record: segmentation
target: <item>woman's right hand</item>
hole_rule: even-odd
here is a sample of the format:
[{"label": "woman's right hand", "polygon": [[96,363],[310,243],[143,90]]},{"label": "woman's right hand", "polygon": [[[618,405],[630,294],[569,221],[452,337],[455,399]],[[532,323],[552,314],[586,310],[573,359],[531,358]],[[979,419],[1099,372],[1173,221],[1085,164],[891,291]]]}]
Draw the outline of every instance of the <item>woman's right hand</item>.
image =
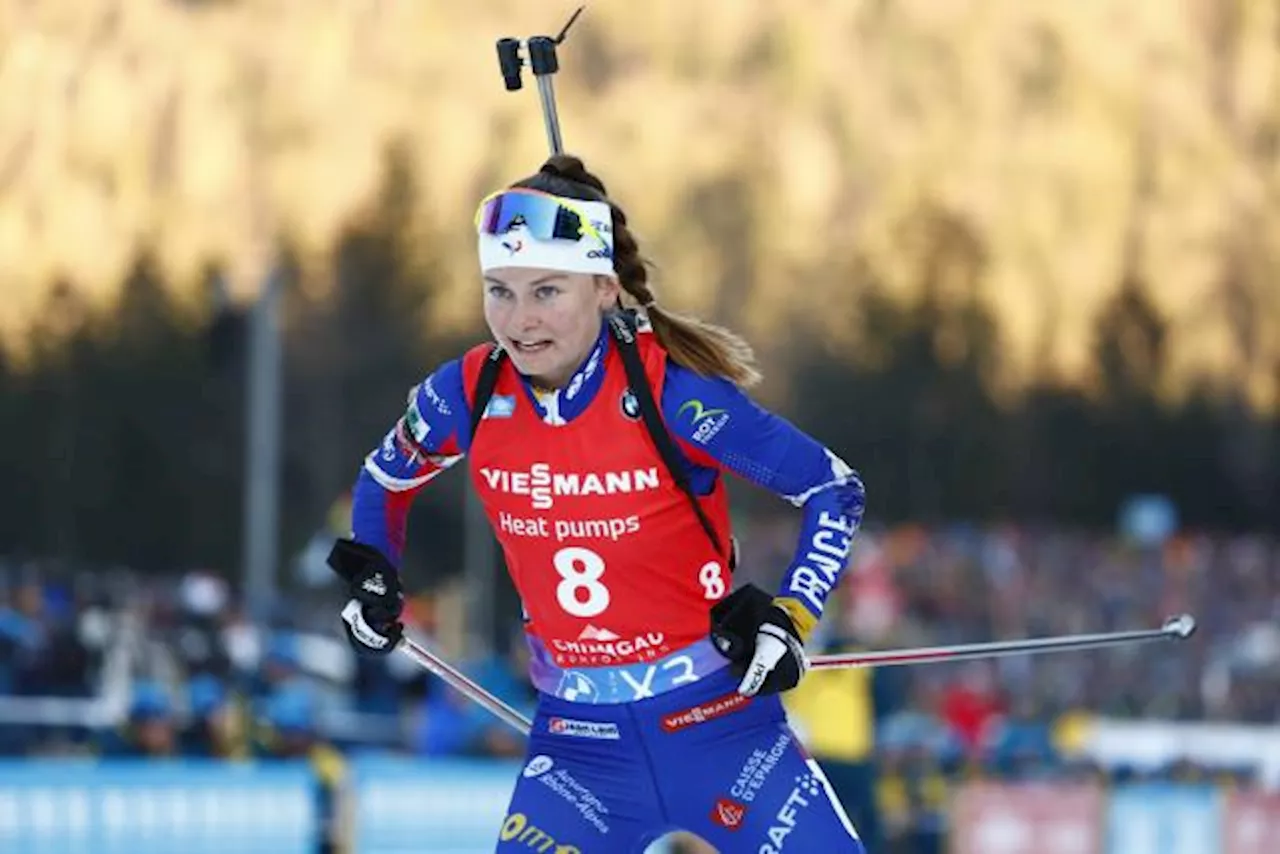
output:
[{"label": "woman's right hand", "polygon": [[396,569],[377,548],[340,537],[335,543],[326,562],[348,585],[350,598],[341,612],[346,638],[358,654],[378,656],[390,654],[403,636],[403,624],[399,621],[404,605],[403,589]]}]

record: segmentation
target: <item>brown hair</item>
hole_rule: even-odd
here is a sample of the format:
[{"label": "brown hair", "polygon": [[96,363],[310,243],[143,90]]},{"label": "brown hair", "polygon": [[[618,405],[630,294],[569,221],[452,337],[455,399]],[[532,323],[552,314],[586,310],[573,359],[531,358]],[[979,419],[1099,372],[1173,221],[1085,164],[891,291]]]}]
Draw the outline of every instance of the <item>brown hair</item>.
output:
[{"label": "brown hair", "polygon": [[611,209],[614,244],[613,264],[622,288],[627,296],[646,311],[658,341],[676,363],[702,375],[723,377],[742,387],[752,386],[761,379],[751,346],[740,336],[728,329],[691,316],[676,313],[659,306],[649,283],[649,266],[628,226],[625,212],[609,198],[603,181],[587,170],[581,158],[560,153],[549,158],[537,173],[514,183],[512,187],[538,190],[567,198],[608,203]]}]

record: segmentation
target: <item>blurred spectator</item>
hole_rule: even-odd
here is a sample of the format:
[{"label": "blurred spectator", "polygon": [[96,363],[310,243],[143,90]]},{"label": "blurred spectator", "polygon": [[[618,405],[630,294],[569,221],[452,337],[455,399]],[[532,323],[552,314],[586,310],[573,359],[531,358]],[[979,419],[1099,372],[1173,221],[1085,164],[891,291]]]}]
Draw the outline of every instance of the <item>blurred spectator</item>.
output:
[{"label": "blurred spectator", "polygon": [[346,773],[346,763],[340,751],[327,741],[320,732],[318,703],[316,693],[298,681],[280,686],[261,701],[254,742],[254,754],[257,758],[307,762],[315,775],[317,804],[322,830],[321,854],[338,854],[344,850],[345,830],[339,805],[339,800]]},{"label": "blurred spectator", "polygon": [[[917,646],[1158,625],[1169,614],[1184,610],[1197,615],[1200,631],[1186,643],[877,670],[870,674],[814,674],[789,702],[795,716],[813,719],[814,748],[865,834],[874,834],[875,821],[860,814],[862,772],[879,772],[878,798],[903,827],[919,828],[937,780],[1053,774],[1090,777],[1104,772],[1057,749],[1064,734],[1092,715],[1275,724],[1280,718],[1280,543],[1258,536],[1179,533],[1160,545],[1052,528],[905,525],[864,531],[844,586],[814,638],[815,650]],[[326,587],[293,590],[268,622],[251,621],[231,583],[211,570],[146,579],[115,568],[87,567],[78,573],[32,561],[5,565],[0,595],[0,697],[35,702],[0,722],[0,752],[64,752],[90,733],[84,698],[132,698],[127,721],[108,720],[95,740],[108,753],[234,757],[246,753],[247,713],[302,686],[341,713],[316,719],[310,736],[339,749],[376,747],[421,755],[519,756],[525,742],[475,705],[399,656],[379,663],[354,659],[336,638],[333,593]],[[527,653],[517,614],[512,613],[509,647],[455,663],[507,702],[527,712],[533,701],[521,658]],[[742,524],[742,563],[747,576],[766,586],[774,583],[797,533],[791,517],[766,516]],[[1181,765],[1156,770],[1112,769],[1110,776],[1198,776],[1219,781],[1247,779],[1255,770]],[[901,745],[903,728],[932,732],[917,742],[931,752],[929,769]],[[864,766],[862,713],[845,708],[870,703],[875,752]],[[437,623],[425,617],[413,630],[429,639]],[[427,615],[439,592],[421,595]],[[286,737],[266,754],[287,755]]]},{"label": "blurred spectator", "polygon": [[886,851],[895,854],[941,854],[944,850],[948,799],[952,782],[945,773],[940,752],[936,747],[947,736],[940,723],[928,715],[905,713],[881,730],[878,746],[883,759],[876,793],[882,827],[881,832]]},{"label": "blurred spectator", "polygon": [[277,631],[270,636],[265,654],[262,658],[258,669],[251,674],[249,681],[249,694],[251,699],[258,700],[273,697],[288,684],[299,679],[302,675],[298,639],[291,631]]},{"label": "blurred spectator", "polygon": [[220,679],[226,679],[232,674],[233,663],[221,632],[221,617],[227,610],[229,602],[229,590],[226,581],[210,573],[189,573],[180,581],[176,597],[179,605],[178,619],[173,626],[170,641],[185,672],[191,676],[208,673]]},{"label": "blurred spectator", "polygon": [[991,662],[978,660],[965,664],[958,678],[951,681],[943,688],[938,711],[945,722],[958,737],[966,750],[975,754],[989,735],[990,729],[1003,712],[1003,702],[999,695]]},{"label": "blurred spectator", "polygon": [[100,755],[112,758],[170,758],[178,755],[178,744],[175,715],[172,701],[163,685],[149,681],[135,684],[126,722],[118,729],[105,733],[100,744]]},{"label": "blurred spectator", "polygon": [[[517,758],[525,755],[525,740],[512,733],[508,726],[459,692],[440,681],[433,680],[426,685],[425,696],[414,715],[410,738],[413,752],[427,756],[466,755]],[[507,654],[490,653],[473,662],[459,663],[466,674],[497,697],[528,717],[533,715],[536,697],[525,676],[528,652],[522,629],[517,629],[511,634]]]},{"label": "blurred spectator", "polygon": [[25,693],[37,664],[44,639],[41,602],[38,589],[27,583],[11,593],[11,601],[0,603],[0,690],[16,694]]},{"label": "blurred spectator", "polygon": [[[791,724],[806,748],[821,767],[868,851],[881,851],[881,839],[876,797],[879,775],[875,753],[877,722],[883,713],[876,703],[885,693],[876,689],[876,683],[892,679],[889,669],[848,668],[813,671],[793,690],[783,696]],[[861,648],[852,637],[846,637],[838,623],[826,632],[828,640],[819,648],[809,651],[827,653],[856,651]],[[833,603],[845,603],[851,586],[845,582],[837,589]]]},{"label": "blurred spectator", "polygon": [[486,719],[490,714],[456,690],[442,683],[433,683],[428,688],[410,737],[412,750],[422,756],[481,755],[484,750],[484,739],[489,723]]},{"label": "blurred spectator", "polygon": [[[485,656],[470,669],[471,677],[509,705],[527,717],[533,717],[536,704],[536,693],[527,679],[529,651],[522,628],[517,627],[510,635],[506,655],[492,654]],[[482,750],[487,755],[498,757],[523,757],[525,750],[525,740],[512,732],[508,726],[491,718],[486,721],[482,737]]]},{"label": "blurred spectator", "polygon": [[183,755],[204,758],[236,759],[246,755],[245,728],[237,699],[232,697],[225,684],[212,674],[202,673],[191,680],[188,689],[188,721],[181,733],[181,748]]},{"label": "blurred spectator", "polygon": [[988,757],[987,768],[992,775],[1002,779],[1023,780],[1055,775],[1060,769],[1060,761],[1053,747],[1049,723],[1039,715],[1033,697],[1015,697],[1009,714],[993,722],[984,732],[982,751]]}]

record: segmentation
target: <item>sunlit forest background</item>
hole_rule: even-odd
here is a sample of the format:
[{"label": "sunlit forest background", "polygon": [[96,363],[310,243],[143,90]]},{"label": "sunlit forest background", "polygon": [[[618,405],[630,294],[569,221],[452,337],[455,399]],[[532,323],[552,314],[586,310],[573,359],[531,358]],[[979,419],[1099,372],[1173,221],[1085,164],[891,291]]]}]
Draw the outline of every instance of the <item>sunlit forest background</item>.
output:
[{"label": "sunlit forest background", "polygon": [[[760,397],[837,449],[864,474],[877,520],[1040,520],[1107,529],[1125,497],[1147,491],[1171,496],[1186,524],[1214,529],[1278,528],[1280,511],[1280,0],[1076,0],[815,0],[799,5],[783,0],[591,3],[561,50],[556,89],[566,144],[605,179],[656,263],[663,302],[739,328],[756,344],[768,379]],[[0,0],[0,432],[5,489],[0,551],[126,562],[141,568],[237,561],[243,455],[245,311],[270,268],[286,272],[286,541],[296,549],[319,524],[423,374],[482,336],[471,216],[484,193],[537,169],[547,150],[532,77],[518,94],[503,90],[493,47],[497,37],[557,32],[574,4],[502,0],[471,4],[414,0]],[[457,521],[456,482],[423,500],[422,524]],[[424,549],[459,548],[448,523]]]}]

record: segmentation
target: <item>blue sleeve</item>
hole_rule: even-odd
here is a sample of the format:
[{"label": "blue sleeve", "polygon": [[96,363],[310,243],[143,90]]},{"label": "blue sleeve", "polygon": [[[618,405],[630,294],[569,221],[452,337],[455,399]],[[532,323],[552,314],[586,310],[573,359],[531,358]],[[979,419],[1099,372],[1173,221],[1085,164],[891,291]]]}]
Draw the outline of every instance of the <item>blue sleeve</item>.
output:
[{"label": "blue sleeve", "polygon": [[460,459],[469,445],[469,410],[464,392],[461,361],[454,360],[446,363],[409,391],[405,412],[386,434],[379,446],[369,453],[353,489],[352,514],[352,536],[356,541],[376,547],[398,568],[403,554],[407,516],[413,500],[421,488]]},{"label": "blue sleeve", "polygon": [[821,617],[825,603],[847,563],[864,512],[865,490],[857,473],[831,451],[785,419],[759,406],[740,388],[726,379],[703,377],[669,361],[661,404],[666,422],[695,465],[702,458],[782,497],[803,510],[802,528],[796,551],[783,577],[779,595],[797,600],[815,619]]}]

